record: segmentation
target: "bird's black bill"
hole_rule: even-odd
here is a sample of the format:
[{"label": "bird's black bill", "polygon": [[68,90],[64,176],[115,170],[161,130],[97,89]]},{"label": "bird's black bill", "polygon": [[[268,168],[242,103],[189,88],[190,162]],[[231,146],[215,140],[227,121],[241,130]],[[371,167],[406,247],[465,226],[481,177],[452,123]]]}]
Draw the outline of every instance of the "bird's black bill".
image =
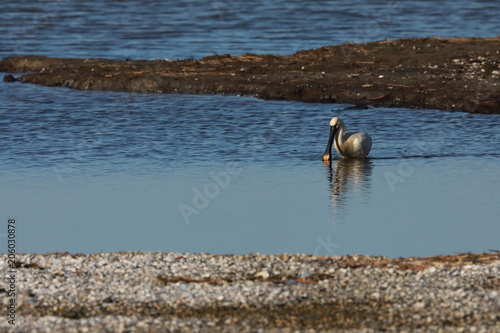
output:
[{"label": "bird's black bill", "polygon": [[324,161],[331,160],[331,155],[334,138],[335,134],[336,128],[335,126],[331,126],[330,129],[330,134],[326,149],[324,153],[323,158]]}]

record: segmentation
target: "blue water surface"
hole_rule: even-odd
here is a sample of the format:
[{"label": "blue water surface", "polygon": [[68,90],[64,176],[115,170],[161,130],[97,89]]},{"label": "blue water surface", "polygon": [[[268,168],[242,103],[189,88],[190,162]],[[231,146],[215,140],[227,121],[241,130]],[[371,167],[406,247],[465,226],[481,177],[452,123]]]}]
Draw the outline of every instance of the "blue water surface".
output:
[{"label": "blue water surface", "polygon": [[2,4],[2,21],[0,25],[0,35],[4,37],[0,43],[0,58],[13,55],[36,54],[57,57],[100,57],[118,59],[182,59],[228,53],[235,55],[251,53],[291,54],[300,50],[351,42],[357,43],[387,39],[439,36],[443,38],[458,37],[491,37],[500,34],[500,22],[498,18],[500,2],[495,0],[458,1],[408,0],[394,1],[382,0],[348,0],[293,1],[285,0],[270,1],[216,0],[212,1],[190,0],[166,1],[123,0],[91,1],[50,0],[46,1],[16,1]]},{"label": "blue water surface", "polygon": [[[150,95],[85,91],[0,82],[0,220],[0,251],[6,252],[7,218],[17,220],[16,243],[18,252],[94,252],[163,250],[185,252],[246,253],[372,254],[396,257],[477,252],[499,249],[500,219],[500,116],[388,108],[353,110],[346,105],[267,101],[235,96]],[[102,57],[118,59],[197,58],[214,54],[272,53],[291,54],[298,50],[342,43],[413,37],[495,36],[499,32],[498,1],[238,1],[130,1],[78,2],[60,0],[39,2],[24,1],[2,4],[0,57],[31,54],[61,57]],[[340,116],[350,129],[368,131],[375,142],[368,161],[335,159],[330,166],[320,160],[328,138],[328,122],[331,117]]]}]

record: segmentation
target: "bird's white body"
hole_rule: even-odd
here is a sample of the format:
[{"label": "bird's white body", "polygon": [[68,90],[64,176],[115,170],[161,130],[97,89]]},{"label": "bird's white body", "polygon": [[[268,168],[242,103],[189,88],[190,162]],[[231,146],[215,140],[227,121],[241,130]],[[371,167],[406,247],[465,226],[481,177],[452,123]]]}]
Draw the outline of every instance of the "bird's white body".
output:
[{"label": "bird's white body", "polygon": [[337,117],[333,117],[330,122],[331,131],[330,132],[330,138],[324,155],[323,156],[323,160],[331,160],[331,147],[333,146],[339,155],[343,157],[358,158],[365,158],[369,153],[372,146],[372,139],[366,132],[349,133],[346,131],[346,127],[343,121]]}]

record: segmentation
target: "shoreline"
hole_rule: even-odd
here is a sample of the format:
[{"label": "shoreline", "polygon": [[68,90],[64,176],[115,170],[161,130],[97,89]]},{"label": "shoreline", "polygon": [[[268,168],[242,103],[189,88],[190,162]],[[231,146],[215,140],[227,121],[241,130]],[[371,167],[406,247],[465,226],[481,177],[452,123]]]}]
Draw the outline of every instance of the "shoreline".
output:
[{"label": "shoreline", "polygon": [[500,113],[500,37],[488,38],[457,38],[453,39],[427,38],[404,39],[356,44],[351,43],[301,51],[289,56],[247,54],[242,56],[216,55],[198,59],[174,60],[126,60],[51,58],[36,56],[17,57],[0,60],[0,71],[12,73],[31,73],[18,76],[4,75],[5,82],[19,82],[86,90],[117,91],[143,93],[247,95],[270,100],[285,100],[322,103],[341,103],[352,104],[361,109],[368,105],[391,107],[423,108],[476,113]]},{"label": "shoreline", "polygon": [[[16,325],[12,328],[4,319],[0,324],[0,328],[7,331],[54,332],[81,332],[84,326],[88,331],[139,332],[175,331],[180,332],[254,332],[259,329],[263,332],[290,332],[296,329],[312,331],[373,332],[384,330],[397,331],[442,332],[469,331],[474,327],[478,332],[500,330],[500,252],[477,254],[468,253],[450,256],[417,257],[390,259],[385,257],[356,255],[327,257],[296,254],[262,255],[226,255],[155,252],[120,252],[116,253],[76,254],[63,253],[41,254],[16,254],[17,317]],[[7,271],[7,254],[2,254],[1,271]],[[2,309],[7,305],[7,298],[2,296]]]}]

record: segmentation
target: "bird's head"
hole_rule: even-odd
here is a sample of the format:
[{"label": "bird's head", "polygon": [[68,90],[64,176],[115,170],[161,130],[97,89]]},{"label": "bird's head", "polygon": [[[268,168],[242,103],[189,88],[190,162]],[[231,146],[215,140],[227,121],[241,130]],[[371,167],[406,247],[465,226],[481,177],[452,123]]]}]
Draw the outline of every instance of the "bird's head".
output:
[{"label": "bird's head", "polygon": [[338,117],[333,117],[330,121],[330,127],[335,127],[336,129],[340,127],[344,124],[342,120]]}]

